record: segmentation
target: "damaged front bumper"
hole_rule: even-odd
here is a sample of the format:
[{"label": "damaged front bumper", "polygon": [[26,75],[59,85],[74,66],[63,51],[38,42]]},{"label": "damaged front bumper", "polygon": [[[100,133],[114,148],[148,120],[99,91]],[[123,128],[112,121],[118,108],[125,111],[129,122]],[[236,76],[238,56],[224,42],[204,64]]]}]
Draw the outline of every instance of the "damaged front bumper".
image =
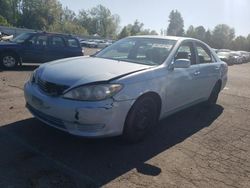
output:
[{"label": "damaged front bumper", "polygon": [[61,130],[65,131],[71,134],[80,136],[89,137],[99,137],[116,136],[122,134],[125,121],[128,112],[135,100],[117,101],[111,98],[103,101],[90,102],[70,100],[58,97],[49,96],[45,94],[34,84],[27,82],[24,88],[24,93],[26,102],[26,106],[33,115],[38,119],[49,125]]}]

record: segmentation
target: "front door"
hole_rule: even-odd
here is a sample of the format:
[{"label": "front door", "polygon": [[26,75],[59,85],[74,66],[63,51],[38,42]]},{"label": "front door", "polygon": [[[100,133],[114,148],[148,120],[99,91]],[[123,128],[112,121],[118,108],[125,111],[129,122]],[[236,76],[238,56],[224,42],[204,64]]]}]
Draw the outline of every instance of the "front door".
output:
[{"label": "front door", "polygon": [[198,63],[197,65],[197,58],[193,43],[191,42],[184,42],[179,48],[176,53],[175,57],[173,61],[177,59],[189,59],[191,62],[191,66],[188,68],[176,68],[172,70],[168,70],[166,81],[167,83],[167,89],[165,98],[166,104],[166,113],[171,113],[169,112],[177,110],[180,108],[184,107],[197,101],[201,98],[200,97],[198,90],[199,90],[201,86],[199,80],[200,72],[200,68]]},{"label": "front door", "polygon": [[47,47],[48,40],[46,35],[36,35],[30,39],[29,40],[25,42],[23,49],[23,62],[34,63],[41,63],[45,61],[45,51]]}]

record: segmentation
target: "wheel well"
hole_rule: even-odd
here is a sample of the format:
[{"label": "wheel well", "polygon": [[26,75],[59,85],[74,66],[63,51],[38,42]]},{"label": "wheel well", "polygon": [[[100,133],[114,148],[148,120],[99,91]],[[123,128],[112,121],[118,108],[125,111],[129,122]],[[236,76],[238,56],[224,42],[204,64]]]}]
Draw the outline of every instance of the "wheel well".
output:
[{"label": "wheel well", "polygon": [[222,84],[222,83],[221,79],[219,79],[216,84],[218,83],[219,85],[220,90],[221,90]]},{"label": "wheel well", "polygon": [[155,92],[149,92],[145,93],[138,98],[137,99],[136,101],[144,97],[149,97],[153,98],[156,103],[157,103],[158,111],[158,116],[160,116],[161,109],[162,105],[162,101],[160,95]]},{"label": "wheel well", "polygon": [[16,52],[12,50],[7,50],[9,49],[1,51],[0,56],[1,56],[6,53],[10,53],[16,56],[19,64],[20,62],[21,64],[21,59],[20,55]]}]

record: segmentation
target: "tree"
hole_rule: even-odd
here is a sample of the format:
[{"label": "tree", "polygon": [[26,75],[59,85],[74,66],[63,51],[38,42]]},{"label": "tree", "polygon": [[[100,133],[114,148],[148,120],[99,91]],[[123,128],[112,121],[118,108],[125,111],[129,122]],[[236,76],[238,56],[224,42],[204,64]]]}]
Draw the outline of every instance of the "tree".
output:
[{"label": "tree", "polygon": [[247,47],[247,40],[246,38],[242,36],[238,36],[233,42],[232,45],[232,49],[237,50],[248,50]]},{"label": "tree", "polygon": [[222,24],[218,25],[214,28],[212,36],[212,43],[213,47],[221,49],[222,48],[230,48],[230,44],[231,45],[233,40],[235,37],[235,31],[234,29],[229,27],[229,26],[225,24]]},{"label": "tree", "polygon": [[114,38],[116,36],[118,28],[119,28],[120,18],[118,15],[112,15],[110,10],[102,5],[99,5],[87,11],[81,10],[78,17],[78,20],[81,25],[87,29],[90,34],[97,34],[103,37],[110,37]]},{"label": "tree", "polygon": [[2,16],[0,14],[0,25],[3,26],[10,26],[10,25],[6,19]]},{"label": "tree", "polygon": [[124,27],[123,28],[119,35],[118,34],[118,39],[120,39],[124,38],[128,36],[130,36],[130,32],[126,26]]},{"label": "tree", "polygon": [[144,25],[145,24],[141,23],[137,20],[136,19],[133,25],[130,25],[128,26],[130,30],[130,32],[132,36],[135,35],[139,34],[141,32]]},{"label": "tree", "polygon": [[60,32],[64,33],[80,35],[81,36],[88,35],[88,33],[86,29],[81,25],[79,24],[77,19],[76,16],[75,12],[71,10],[67,7],[62,10],[62,11],[60,19],[55,22],[54,24],[49,26],[49,31]]},{"label": "tree", "polygon": [[247,51],[249,51],[250,53],[250,34],[249,34],[246,39],[247,39]]},{"label": "tree", "polygon": [[132,35],[132,36],[137,35],[158,35],[158,34],[155,30],[145,29],[143,27],[144,24],[140,22],[137,20],[135,20],[133,24],[128,24],[127,26],[123,27],[123,28],[119,35],[118,36],[119,39],[122,38]]},{"label": "tree", "polygon": [[5,18],[5,19],[8,23],[12,25],[16,25],[19,17],[19,8],[21,1],[22,0],[0,0],[0,15]]},{"label": "tree", "polygon": [[18,23],[18,26],[35,29],[40,30],[45,30],[49,29],[50,26],[59,21],[62,13],[62,8],[60,3],[56,0],[22,0],[20,7],[20,11],[21,17]]},{"label": "tree", "polygon": [[195,38],[196,38],[203,41],[205,40],[206,30],[203,26],[199,26],[195,28]]},{"label": "tree", "polygon": [[212,37],[211,31],[208,29],[205,34],[205,37],[204,42],[205,42],[210,45],[211,45]]},{"label": "tree", "polygon": [[184,34],[184,21],[180,13],[176,10],[172,10],[169,16],[169,23],[167,31],[167,35],[179,36],[183,36]]},{"label": "tree", "polygon": [[195,29],[193,25],[190,25],[186,32],[185,36],[188,37],[195,38],[196,36]]}]

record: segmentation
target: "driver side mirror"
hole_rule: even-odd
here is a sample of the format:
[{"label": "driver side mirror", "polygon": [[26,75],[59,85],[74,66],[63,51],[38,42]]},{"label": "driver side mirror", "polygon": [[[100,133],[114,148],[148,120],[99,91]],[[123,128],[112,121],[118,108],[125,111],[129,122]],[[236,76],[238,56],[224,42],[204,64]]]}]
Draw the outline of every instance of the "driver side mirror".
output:
[{"label": "driver side mirror", "polygon": [[172,64],[172,66],[170,67],[175,68],[189,68],[191,65],[191,61],[188,59],[176,59]]}]

